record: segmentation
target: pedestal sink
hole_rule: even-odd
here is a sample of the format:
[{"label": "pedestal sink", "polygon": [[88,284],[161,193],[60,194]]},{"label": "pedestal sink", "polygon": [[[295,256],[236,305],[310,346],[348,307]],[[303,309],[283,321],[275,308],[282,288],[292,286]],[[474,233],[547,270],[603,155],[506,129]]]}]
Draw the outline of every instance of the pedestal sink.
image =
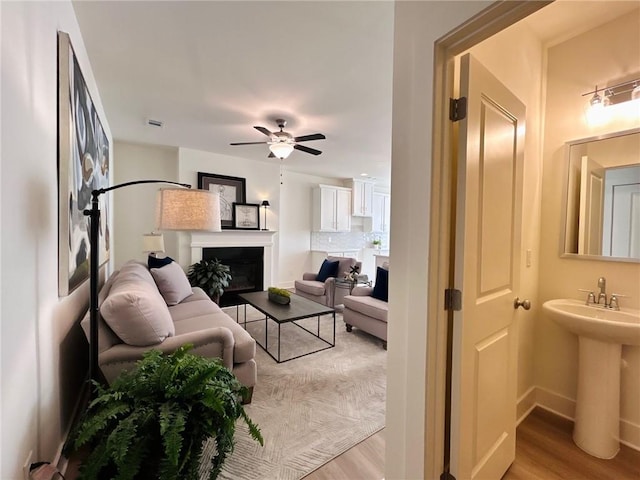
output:
[{"label": "pedestal sink", "polygon": [[543,305],[543,309],[555,322],[579,337],[578,382],[575,422],[573,436],[574,442],[583,450],[596,457],[607,459],[615,457],[619,450],[620,374],[622,345],[640,346],[640,311],[628,309],[615,310],[589,305],[575,299],[558,299],[546,301]]}]

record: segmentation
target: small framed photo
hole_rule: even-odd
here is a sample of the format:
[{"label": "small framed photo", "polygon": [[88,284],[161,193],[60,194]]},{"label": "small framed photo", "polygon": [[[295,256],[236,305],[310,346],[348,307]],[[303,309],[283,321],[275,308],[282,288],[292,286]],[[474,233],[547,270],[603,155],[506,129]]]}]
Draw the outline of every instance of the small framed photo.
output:
[{"label": "small framed photo", "polygon": [[232,205],[234,202],[241,203],[246,203],[246,180],[243,178],[200,172],[198,172],[198,188],[213,191],[219,193],[220,199],[221,228],[226,229],[236,228],[233,225],[233,210]]},{"label": "small framed photo", "polygon": [[259,212],[260,204],[255,204],[241,203],[233,202],[233,229],[252,230],[260,230],[260,225]]}]

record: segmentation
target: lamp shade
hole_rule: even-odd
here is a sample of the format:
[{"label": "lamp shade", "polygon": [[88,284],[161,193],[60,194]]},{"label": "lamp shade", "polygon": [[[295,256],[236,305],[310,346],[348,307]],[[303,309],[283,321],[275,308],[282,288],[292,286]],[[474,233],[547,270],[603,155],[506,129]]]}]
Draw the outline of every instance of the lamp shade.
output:
[{"label": "lamp shade", "polygon": [[143,252],[148,252],[152,253],[157,252],[163,252],[165,251],[163,235],[158,233],[143,234]]},{"label": "lamp shade", "polygon": [[294,148],[292,144],[285,142],[276,142],[268,145],[270,150],[277,158],[281,159],[285,159],[290,155]]},{"label": "lamp shade", "polygon": [[261,204],[262,207],[269,207],[270,205],[269,201],[267,200],[263,200]]},{"label": "lamp shade", "polygon": [[156,210],[156,227],[161,230],[206,231],[221,231],[220,198],[217,192],[195,189],[181,189],[167,188],[158,190]]}]

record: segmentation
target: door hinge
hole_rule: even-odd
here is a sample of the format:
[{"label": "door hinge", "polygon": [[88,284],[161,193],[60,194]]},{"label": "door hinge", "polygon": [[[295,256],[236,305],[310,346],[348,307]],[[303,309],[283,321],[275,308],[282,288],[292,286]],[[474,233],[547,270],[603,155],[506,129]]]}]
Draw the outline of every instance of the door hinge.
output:
[{"label": "door hinge", "polygon": [[454,122],[459,121],[466,118],[467,112],[467,97],[461,97],[457,99],[450,98],[450,106],[449,119]]},{"label": "door hinge", "polygon": [[450,311],[460,311],[462,308],[462,292],[457,289],[445,289],[445,310]]}]

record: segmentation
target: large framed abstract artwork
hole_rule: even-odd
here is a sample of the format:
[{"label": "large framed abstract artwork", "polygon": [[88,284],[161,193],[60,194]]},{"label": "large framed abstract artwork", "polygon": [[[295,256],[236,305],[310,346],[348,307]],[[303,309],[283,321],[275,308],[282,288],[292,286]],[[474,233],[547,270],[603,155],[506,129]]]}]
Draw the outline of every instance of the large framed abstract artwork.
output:
[{"label": "large framed abstract artwork", "polygon": [[[84,209],[91,209],[91,190],[107,187],[109,183],[109,169],[110,145],[81,71],[68,34],[58,31],[58,168],[59,204],[59,296],[66,296],[89,277],[89,219],[84,214]],[[109,212],[109,195],[101,195],[99,199],[101,215],[99,227],[99,264],[103,264],[109,259],[110,235],[108,224]]]},{"label": "large framed abstract artwork", "polygon": [[198,188],[205,190],[211,190],[220,193],[220,203],[221,225],[222,229],[234,229],[233,218],[233,203],[246,203],[246,182],[245,178],[212,174],[208,173],[198,172]]}]

